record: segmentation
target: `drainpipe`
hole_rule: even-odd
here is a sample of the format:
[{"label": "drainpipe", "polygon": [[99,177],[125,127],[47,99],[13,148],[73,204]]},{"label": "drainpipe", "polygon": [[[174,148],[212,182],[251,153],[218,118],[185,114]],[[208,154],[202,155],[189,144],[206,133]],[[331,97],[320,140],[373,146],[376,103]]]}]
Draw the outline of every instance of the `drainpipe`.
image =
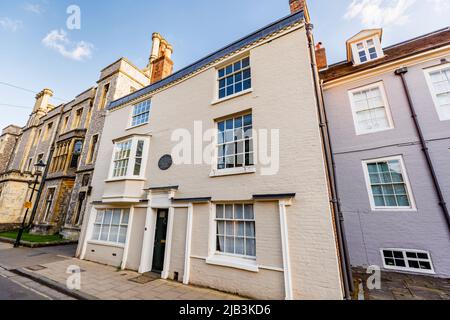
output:
[{"label": "drainpipe", "polygon": [[311,68],[313,77],[315,93],[319,117],[321,134],[324,153],[326,161],[326,166],[331,195],[330,201],[333,207],[340,258],[341,270],[344,286],[345,299],[351,300],[351,295],[354,290],[352,273],[351,268],[347,244],[345,235],[344,220],[341,208],[336,180],[335,163],[331,143],[329,128],[323,101],[322,89],[319,83],[317,66],[315,56],[315,49],[312,32],[313,28],[313,24],[306,24],[306,29],[311,62]]},{"label": "drainpipe", "polygon": [[446,202],[443,193],[430,155],[428,146],[423,134],[414,105],[413,103],[408,85],[406,81],[405,75],[408,71],[408,67],[405,67],[395,70],[395,74],[401,78],[402,84],[407,98],[408,104],[415,127],[416,130],[419,137],[420,141],[427,163],[439,201],[440,206],[447,222],[449,228],[450,230],[450,217]]}]

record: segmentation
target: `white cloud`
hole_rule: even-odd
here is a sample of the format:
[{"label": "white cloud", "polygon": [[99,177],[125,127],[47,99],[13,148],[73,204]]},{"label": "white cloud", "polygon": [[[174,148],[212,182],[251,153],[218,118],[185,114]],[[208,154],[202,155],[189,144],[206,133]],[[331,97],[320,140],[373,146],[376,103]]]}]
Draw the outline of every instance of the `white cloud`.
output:
[{"label": "white cloud", "polygon": [[23,7],[24,10],[27,11],[37,14],[41,14],[45,11],[44,10],[40,4],[30,3],[25,3]]},{"label": "white cloud", "polygon": [[13,20],[7,17],[0,17],[0,28],[14,32],[20,29],[23,25],[22,21],[18,20]]},{"label": "white cloud", "polygon": [[434,10],[439,13],[442,13],[450,9],[450,0],[428,0],[433,6]]},{"label": "white cloud", "polygon": [[351,4],[348,7],[344,18],[350,20],[355,18],[359,19],[364,27],[384,27],[392,25],[403,25],[408,22],[409,16],[407,11],[417,0],[353,0]]},{"label": "white cloud", "polygon": [[94,47],[93,44],[84,41],[76,42],[71,41],[68,37],[67,33],[62,29],[60,30],[54,30],[49,33],[42,41],[45,46],[52,49],[57,51],[63,56],[70,59],[81,61],[92,57],[92,52]]}]

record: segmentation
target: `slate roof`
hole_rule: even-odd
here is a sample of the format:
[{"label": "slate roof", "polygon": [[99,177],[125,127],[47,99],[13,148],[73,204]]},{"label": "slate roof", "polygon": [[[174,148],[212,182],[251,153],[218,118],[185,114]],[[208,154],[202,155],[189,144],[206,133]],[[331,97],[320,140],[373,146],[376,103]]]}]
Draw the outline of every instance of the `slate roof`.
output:
[{"label": "slate roof", "polygon": [[354,66],[352,62],[345,61],[330,66],[326,69],[320,72],[321,79],[326,82],[369,69],[391,62],[424,52],[442,47],[450,44],[450,27],[445,28],[418,37],[383,49],[385,55],[383,58],[359,65]]},{"label": "slate roof", "polygon": [[171,83],[183,78],[212,63],[217,60],[238,50],[263,38],[301,21],[305,18],[303,10],[299,12],[285,17],[265,27],[260,29],[245,37],[240,39],[225,47],[203,58],[184,68],[161,80],[117,100],[110,102],[107,108],[108,110],[112,110],[122,105],[139,98],[152,92],[168,85]]}]

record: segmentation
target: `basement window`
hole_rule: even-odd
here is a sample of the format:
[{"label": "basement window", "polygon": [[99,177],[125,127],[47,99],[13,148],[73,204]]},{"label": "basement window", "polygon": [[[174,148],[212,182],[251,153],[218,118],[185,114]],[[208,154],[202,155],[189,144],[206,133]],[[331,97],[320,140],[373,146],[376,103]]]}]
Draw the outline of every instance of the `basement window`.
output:
[{"label": "basement window", "polygon": [[392,249],[382,249],[381,251],[383,259],[384,267],[387,269],[406,271],[425,273],[434,273],[434,269],[429,252],[418,250]]}]

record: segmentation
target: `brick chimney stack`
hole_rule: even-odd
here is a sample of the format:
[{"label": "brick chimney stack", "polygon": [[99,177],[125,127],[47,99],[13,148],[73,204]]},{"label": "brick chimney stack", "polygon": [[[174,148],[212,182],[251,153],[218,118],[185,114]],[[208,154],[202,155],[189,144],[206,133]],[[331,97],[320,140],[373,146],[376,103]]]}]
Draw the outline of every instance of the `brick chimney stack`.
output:
[{"label": "brick chimney stack", "polygon": [[306,24],[310,22],[310,17],[309,12],[307,6],[306,0],[289,0],[289,2],[291,14],[294,14],[303,11]]},{"label": "brick chimney stack", "polygon": [[326,53],[326,49],[323,47],[322,46],[322,42],[320,42],[316,45],[315,49],[316,61],[317,67],[319,70],[327,68],[328,66]]},{"label": "brick chimney stack", "polygon": [[154,83],[159,81],[163,79],[172,74],[173,68],[173,61],[171,60],[171,56],[173,52],[173,47],[158,33],[153,33],[152,38],[152,48],[151,53],[147,67],[144,72],[150,79],[150,83]]},{"label": "brick chimney stack", "polygon": [[290,8],[292,14],[299,12],[305,9],[306,5],[306,0],[289,0]]}]

